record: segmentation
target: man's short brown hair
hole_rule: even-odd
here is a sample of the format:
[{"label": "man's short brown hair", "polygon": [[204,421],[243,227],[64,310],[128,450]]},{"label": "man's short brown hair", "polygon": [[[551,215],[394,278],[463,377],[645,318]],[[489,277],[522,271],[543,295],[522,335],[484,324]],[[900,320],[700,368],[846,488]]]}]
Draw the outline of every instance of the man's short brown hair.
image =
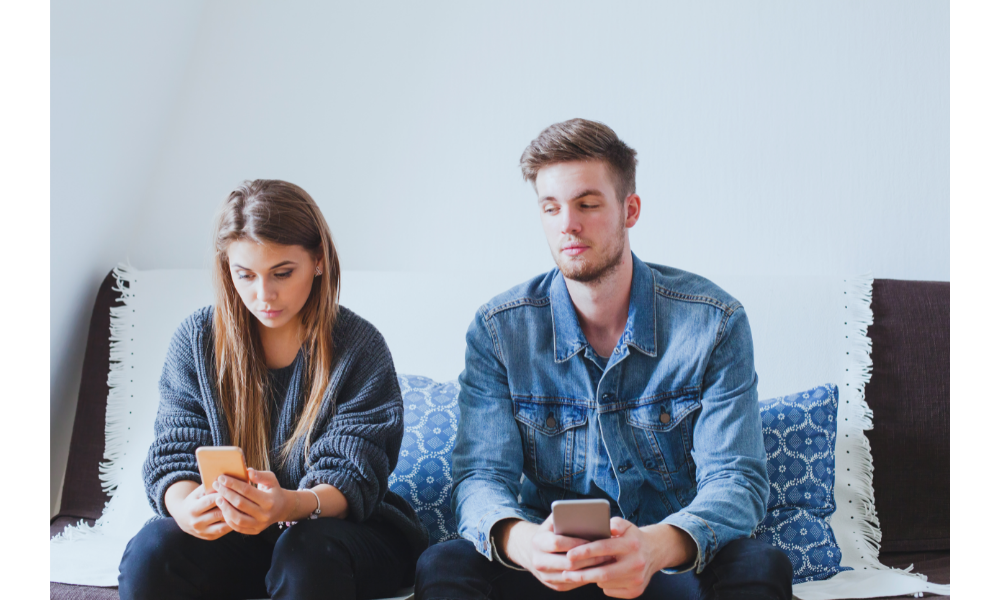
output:
[{"label": "man's short brown hair", "polygon": [[606,164],[612,177],[619,201],[624,202],[625,198],[635,193],[636,151],[620,140],[613,130],[603,123],[577,118],[554,124],[542,131],[537,138],[530,143],[521,156],[520,165],[524,179],[534,186],[538,172],[543,167],[557,163],[584,160],[600,160]]}]

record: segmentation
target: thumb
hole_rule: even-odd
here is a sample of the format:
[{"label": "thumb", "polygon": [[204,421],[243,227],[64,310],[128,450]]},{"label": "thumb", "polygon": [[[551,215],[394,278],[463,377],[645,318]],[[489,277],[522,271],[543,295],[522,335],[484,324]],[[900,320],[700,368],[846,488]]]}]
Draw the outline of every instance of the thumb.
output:
[{"label": "thumb", "polygon": [[554,532],[553,514],[550,513],[540,526],[542,531]]},{"label": "thumb", "polygon": [[250,482],[260,485],[262,485],[273,488],[277,486],[278,484],[276,476],[270,471],[259,471],[248,467],[248,473]]},{"label": "thumb", "polygon": [[619,537],[625,534],[626,531],[634,525],[623,518],[617,517],[612,517],[610,524],[611,533],[613,537]]}]

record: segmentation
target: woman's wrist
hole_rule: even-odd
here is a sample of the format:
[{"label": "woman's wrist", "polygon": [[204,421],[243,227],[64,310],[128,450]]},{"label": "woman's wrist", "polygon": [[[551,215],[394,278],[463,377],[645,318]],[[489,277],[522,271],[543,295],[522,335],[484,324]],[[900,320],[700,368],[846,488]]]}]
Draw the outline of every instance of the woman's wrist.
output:
[{"label": "woman's wrist", "polygon": [[297,520],[296,516],[299,511],[300,499],[297,490],[292,490],[282,489],[284,498],[282,511],[279,513],[277,522],[288,522]]}]

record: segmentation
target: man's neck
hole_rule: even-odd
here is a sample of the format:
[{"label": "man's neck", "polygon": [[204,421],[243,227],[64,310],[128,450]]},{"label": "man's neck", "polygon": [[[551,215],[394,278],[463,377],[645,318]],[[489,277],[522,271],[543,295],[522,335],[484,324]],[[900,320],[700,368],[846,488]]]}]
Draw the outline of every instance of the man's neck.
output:
[{"label": "man's neck", "polygon": [[598,281],[584,283],[566,279],[566,285],[582,330],[589,343],[600,356],[610,357],[627,325],[633,266],[631,253],[626,245],[622,259],[614,269]]}]

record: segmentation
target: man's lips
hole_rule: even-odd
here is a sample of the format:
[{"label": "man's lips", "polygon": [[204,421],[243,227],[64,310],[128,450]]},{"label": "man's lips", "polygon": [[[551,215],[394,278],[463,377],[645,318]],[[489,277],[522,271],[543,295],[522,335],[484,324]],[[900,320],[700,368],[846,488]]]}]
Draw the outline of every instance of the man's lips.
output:
[{"label": "man's lips", "polygon": [[570,245],[562,248],[561,252],[570,256],[574,256],[578,255],[582,253],[588,249],[588,247],[583,245]]}]

